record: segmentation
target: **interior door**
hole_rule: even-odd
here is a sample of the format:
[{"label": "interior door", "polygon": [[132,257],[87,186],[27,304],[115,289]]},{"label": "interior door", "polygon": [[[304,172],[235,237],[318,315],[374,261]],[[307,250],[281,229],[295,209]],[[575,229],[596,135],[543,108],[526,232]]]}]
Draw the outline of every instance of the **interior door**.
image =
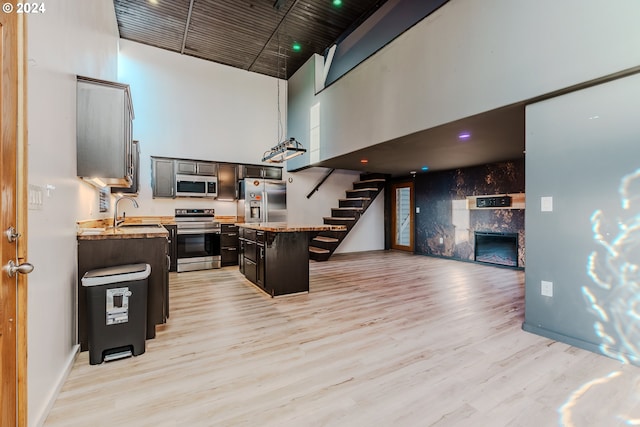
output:
[{"label": "interior door", "polygon": [[[0,15],[0,66],[2,70],[0,86],[0,180],[2,199],[0,206],[0,254],[2,265],[0,288],[0,426],[27,426],[26,381],[26,279],[20,272],[27,273],[31,265],[24,263],[26,255],[26,222],[25,193],[26,171],[25,148],[24,59],[24,17],[15,13],[15,2],[6,2]],[[13,6],[14,12],[7,13],[9,6]]]},{"label": "interior door", "polygon": [[404,183],[392,184],[392,241],[391,248],[395,249],[413,252],[414,248],[414,189],[413,182],[408,182]]}]

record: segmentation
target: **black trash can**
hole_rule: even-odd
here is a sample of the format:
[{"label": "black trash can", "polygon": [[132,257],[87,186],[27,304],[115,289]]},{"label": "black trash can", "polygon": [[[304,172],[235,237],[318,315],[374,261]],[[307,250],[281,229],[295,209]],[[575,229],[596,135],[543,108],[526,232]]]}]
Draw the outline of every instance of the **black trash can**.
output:
[{"label": "black trash can", "polygon": [[144,353],[145,348],[147,309],[147,296],[148,280],[151,270],[150,265],[142,263],[110,267],[88,271],[82,278],[82,286],[86,287],[88,329],[88,344],[90,361],[91,365]]}]

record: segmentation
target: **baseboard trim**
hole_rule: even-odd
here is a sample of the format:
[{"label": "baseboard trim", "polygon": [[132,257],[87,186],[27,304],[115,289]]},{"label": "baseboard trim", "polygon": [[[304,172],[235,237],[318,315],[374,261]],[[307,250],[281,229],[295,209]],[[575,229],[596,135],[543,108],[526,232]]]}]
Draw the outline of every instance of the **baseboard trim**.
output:
[{"label": "baseboard trim", "polygon": [[34,426],[41,427],[44,423],[56,400],[65,382],[69,375],[77,357],[80,351],[80,345],[74,345],[69,355],[66,362],[63,370],[59,376],[55,386],[47,400],[47,404],[43,406],[42,411],[34,417],[36,422],[28,424]]},{"label": "baseboard trim", "polygon": [[[619,358],[613,357],[611,355],[607,354],[601,349],[600,344],[594,343],[569,336],[563,334],[530,324],[525,321],[522,324],[522,330],[554,340],[598,354],[623,362],[625,362]],[[633,356],[621,351],[621,354],[628,359],[631,363],[635,365]]]}]

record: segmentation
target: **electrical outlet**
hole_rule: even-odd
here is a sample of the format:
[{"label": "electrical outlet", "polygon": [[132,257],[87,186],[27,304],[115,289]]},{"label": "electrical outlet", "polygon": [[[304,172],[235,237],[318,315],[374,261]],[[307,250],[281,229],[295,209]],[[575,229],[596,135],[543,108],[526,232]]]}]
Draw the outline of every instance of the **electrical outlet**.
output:
[{"label": "electrical outlet", "polygon": [[442,244],[444,243],[444,241],[443,237],[440,237],[439,239],[439,243]]},{"label": "electrical outlet", "polygon": [[553,297],[553,282],[543,280],[542,282],[541,280],[541,294],[542,296]]}]

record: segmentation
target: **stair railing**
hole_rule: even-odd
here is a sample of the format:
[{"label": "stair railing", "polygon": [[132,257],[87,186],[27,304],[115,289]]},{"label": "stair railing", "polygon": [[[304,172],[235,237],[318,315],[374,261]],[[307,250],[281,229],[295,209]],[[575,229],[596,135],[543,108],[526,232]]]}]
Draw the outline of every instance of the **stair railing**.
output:
[{"label": "stair railing", "polygon": [[314,193],[318,191],[319,188],[326,180],[335,170],[336,169],[330,169],[326,175],[320,180],[306,197],[307,197],[308,200]]}]

